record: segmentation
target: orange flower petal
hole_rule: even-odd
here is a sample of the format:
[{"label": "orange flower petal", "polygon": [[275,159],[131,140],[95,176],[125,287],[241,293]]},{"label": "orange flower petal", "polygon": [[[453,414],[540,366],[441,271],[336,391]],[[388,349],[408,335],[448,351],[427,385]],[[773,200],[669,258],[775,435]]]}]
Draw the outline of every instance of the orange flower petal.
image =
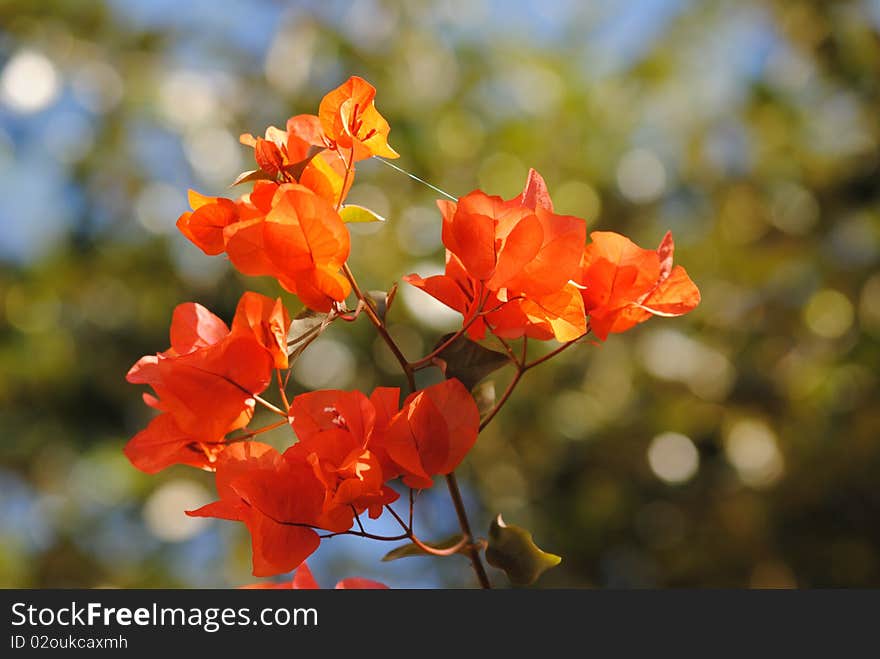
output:
[{"label": "orange flower petal", "polygon": [[177,305],[173,312],[170,330],[170,338],[171,346],[177,354],[182,355],[197,349],[209,346],[219,342],[229,334],[229,329],[223,321],[203,306],[196,303],[189,302]]}]

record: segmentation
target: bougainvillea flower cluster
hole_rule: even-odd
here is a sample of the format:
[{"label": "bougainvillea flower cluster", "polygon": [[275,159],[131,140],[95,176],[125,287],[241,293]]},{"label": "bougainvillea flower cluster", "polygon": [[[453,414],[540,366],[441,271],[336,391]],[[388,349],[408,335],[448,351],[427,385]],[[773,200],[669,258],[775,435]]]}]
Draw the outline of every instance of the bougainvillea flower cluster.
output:
[{"label": "bougainvillea flower cluster", "polygon": [[[250,189],[235,200],[189,192],[190,207],[176,222],[181,232],[207,255],[223,255],[244,275],[271,277],[306,308],[296,318],[315,321],[299,335],[282,300],[248,292],[241,297],[230,325],[196,302],[182,303],[172,313],[169,349],[140,359],[128,372],[128,382],[149,386],[143,401],[159,413],[124,448],[133,466],[151,474],[176,464],[214,472],[217,500],[187,514],[242,522],[251,536],[254,575],[269,576],[297,570],[291,582],[264,586],[296,589],[318,587],[305,562],[326,538],[347,534],[381,540],[408,540],[422,552],[440,556],[464,553],[470,557],[482,585],[489,584],[479,557],[481,545],[471,534],[454,474],[524,371],[547,358],[527,363],[527,339],[556,340],[565,347],[591,334],[602,341],[654,316],[681,316],[699,304],[699,291],[681,266],[673,265],[673,239],[668,233],[656,250],[642,249],[620,234],[594,231],[587,240],[585,219],[556,213],[543,177],[531,169],[522,194],[508,200],[476,190],[453,201],[438,201],[447,262],[444,274],[425,278],[413,273],[403,279],[463,315],[460,329],[426,356],[409,362],[383,324],[394,294],[387,295],[383,312],[360,288],[347,264],[351,246],[344,203],[355,176],[355,163],[374,157],[397,158],[388,141],[390,126],[374,106],[375,88],[355,76],[323,98],[316,114],[290,117],[284,130],[270,126],[260,138],[242,134],[241,143],[252,149],[256,167],[234,181]],[[285,387],[296,357],[335,319],[353,320],[366,315],[401,364],[409,388],[405,394],[396,386],[377,386],[369,396],[359,391],[318,390],[288,398]],[[462,526],[462,539],[441,549],[420,541],[413,529],[415,494],[445,476]],[[518,375],[495,407],[481,412],[469,387],[487,373],[471,364],[468,378],[445,350],[457,342],[471,342],[470,355],[493,355],[486,363],[515,365]],[[363,525],[387,513],[402,526],[399,536],[378,536]],[[280,448],[256,439],[261,433],[284,427],[289,430],[289,446]],[[414,372],[439,365],[443,379],[417,390]],[[383,588],[378,582],[355,578],[340,581],[336,588]],[[274,424],[251,428],[258,406],[278,416]],[[507,352],[495,353],[474,341],[499,341]],[[393,508],[408,490],[409,516]],[[521,358],[509,348],[510,340],[522,340]],[[277,383],[279,402],[262,397]]]},{"label": "bougainvillea flower cluster", "polygon": [[270,446],[256,441],[230,442],[216,456],[214,465],[219,500],[187,514],[242,521],[251,533],[255,576],[268,576],[290,571],[307,558],[320,544],[319,531],[342,534],[352,528],[356,516],[366,512],[375,519],[399,496],[387,483],[398,478],[416,487],[431,487],[433,476],[450,473],[456,468],[476,440],[479,416],[474,400],[458,380],[450,379],[432,386],[408,398],[398,410],[399,390],[379,387],[369,398],[359,392],[329,391],[308,392],[293,399],[289,412],[291,425],[299,441],[282,453]]},{"label": "bougainvillea flower cluster", "polygon": [[149,473],[154,473],[172,464],[181,463],[204,468],[210,467],[216,460],[227,434],[248,424],[254,412],[255,396],[266,389],[276,368],[287,368],[286,337],[290,319],[280,300],[274,300],[251,292],[242,295],[230,330],[224,322],[199,304],[187,302],[176,307],[172,318],[169,349],[161,353],[143,357],[130,369],[127,378],[130,383],[149,385],[155,394],[144,394],[144,401],[161,412],[146,428],[135,436],[126,447],[126,454],[135,466]]},{"label": "bougainvillea flower cluster", "polygon": [[592,232],[590,243],[585,245],[586,225],[583,219],[555,214],[545,182],[538,172],[531,169],[522,195],[506,201],[476,190],[454,202],[443,200],[437,202],[443,218],[443,241],[447,249],[445,274],[424,279],[413,273],[404,279],[463,315],[470,337],[481,340],[488,330],[502,338],[527,337],[564,342],[579,338],[590,328],[603,341],[610,332],[622,332],[654,315],[676,316],[687,313],[699,304],[699,291],[681,266],[672,267],[673,241],[669,233],[657,251],[643,250],[621,235],[609,232]]}]

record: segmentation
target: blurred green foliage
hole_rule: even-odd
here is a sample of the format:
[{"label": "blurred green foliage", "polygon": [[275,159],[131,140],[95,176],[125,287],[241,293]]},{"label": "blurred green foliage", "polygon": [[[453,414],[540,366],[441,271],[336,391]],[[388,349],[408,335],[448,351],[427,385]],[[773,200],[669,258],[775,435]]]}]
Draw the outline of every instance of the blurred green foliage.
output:
[{"label": "blurred green foliage", "polygon": [[[880,5],[861,1],[632,2],[612,10],[565,2],[539,13],[531,2],[387,3],[236,3],[228,15],[204,2],[162,13],[145,2],[11,1],[0,3],[0,159],[3,234],[32,229],[54,213],[65,220],[31,235],[32,252],[0,263],[0,586],[218,586],[249,581],[246,535],[232,525],[188,526],[180,511],[210,499],[211,477],[180,468],[150,478],[131,469],[120,450],[150,415],[124,373],[139,356],[164,349],[173,305],[195,299],[228,320],[243,289],[280,294],[272,281],[243,279],[219,257],[208,258],[174,232],[188,186],[217,195],[249,162],[236,137],[316,108],[321,95],[350,74],[362,75],[378,87],[377,106],[389,120],[400,165],[457,196],[477,187],[509,198],[519,191],[530,166],[543,173],[559,211],[586,217],[590,228],[619,231],[650,247],[672,228],[681,262],[702,289],[703,305],[685,319],[653,320],[600,346],[581,346],[527,375],[512,401],[485,432],[462,471],[479,529],[500,513],[565,560],[539,580],[540,586],[880,586],[880,273]],[[367,288],[386,290],[404,274],[443,265],[435,193],[375,161],[362,164],[351,197],[389,220],[353,227],[353,268]],[[389,355],[364,322],[329,330],[298,364],[297,387],[363,388],[402,383]],[[328,554],[326,582],[356,573],[399,585],[466,585],[472,578],[463,559],[441,568],[429,557],[380,565],[376,555]],[[421,354],[455,323],[404,286],[389,316],[393,332],[412,358]],[[39,53],[56,96],[35,110],[40,95],[9,72],[21,53]],[[424,525],[441,533],[448,504],[439,492]],[[57,206],[38,205],[52,184]],[[410,561],[420,565],[417,575],[397,571]],[[510,373],[492,375],[502,388]]]}]

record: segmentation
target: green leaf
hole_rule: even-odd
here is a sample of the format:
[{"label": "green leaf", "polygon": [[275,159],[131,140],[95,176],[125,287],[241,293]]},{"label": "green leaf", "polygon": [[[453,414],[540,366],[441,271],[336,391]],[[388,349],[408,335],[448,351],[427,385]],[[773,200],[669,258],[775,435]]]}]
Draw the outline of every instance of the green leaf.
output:
[{"label": "green leaf", "polygon": [[[404,557],[430,555],[430,554],[414,543],[410,543],[398,547],[388,552],[382,559],[383,562],[393,561]],[[457,534],[437,543],[431,543],[429,546],[436,549],[447,549],[461,542],[462,536]]]},{"label": "green leaf", "polygon": [[328,314],[323,312],[317,312],[305,307],[292,319],[288,335],[288,356],[296,357],[318,336],[326,329],[330,322]]},{"label": "green leaf", "polygon": [[[502,353],[488,349],[462,335],[440,352],[435,361],[444,373],[447,379],[457,378],[469,389],[473,389],[478,382],[494,371],[502,367],[509,362],[508,356]],[[435,344],[439,347],[453,335],[448,333]]]},{"label": "green leaf", "polygon": [[558,565],[563,560],[560,556],[543,551],[534,542],[531,533],[525,529],[512,525],[506,525],[500,513],[490,526],[486,558],[489,564],[506,572],[511,583],[515,585],[528,585],[534,583],[543,572]]},{"label": "green leaf", "polygon": [[373,211],[361,206],[352,204],[346,204],[340,211],[340,216],[343,221],[347,223],[385,222],[387,220]]}]

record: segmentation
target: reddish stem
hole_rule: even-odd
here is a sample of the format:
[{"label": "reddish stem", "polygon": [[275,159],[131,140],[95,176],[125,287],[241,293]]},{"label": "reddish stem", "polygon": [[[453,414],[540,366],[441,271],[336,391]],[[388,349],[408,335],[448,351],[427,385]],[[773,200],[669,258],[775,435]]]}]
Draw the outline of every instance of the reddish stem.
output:
[{"label": "reddish stem", "polygon": [[560,346],[549,353],[523,366],[523,370],[526,371],[531,369],[547,361],[565,350],[576,343],[583,337],[579,337],[579,338],[565,343]]},{"label": "reddish stem", "polygon": [[484,419],[480,422],[479,430],[482,431],[491,421],[497,414],[510,397],[525,371],[519,363],[516,363],[517,368],[513,377],[501,397]]},{"label": "reddish stem", "polygon": [[281,369],[276,369],[278,389],[285,409],[290,410],[290,403],[287,397],[285,387],[286,389],[286,381],[283,381],[281,375]]},{"label": "reddish stem", "polygon": [[460,541],[451,547],[445,548],[437,548],[427,544],[417,537],[414,532],[411,523],[408,526],[399,515],[390,505],[384,506],[389,512],[398,522],[405,531],[409,533],[409,537],[413,544],[414,544],[428,554],[441,557],[450,556],[460,552],[467,545],[467,539],[463,537]]},{"label": "reddish stem", "polygon": [[248,431],[241,435],[229,439],[229,441],[241,441],[249,439],[258,435],[288,424],[288,420],[286,418],[254,430]]},{"label": "reddish stem", "polygon": [[414,392],[416,388],[415,384],[414,371],[410,364],[394,340],[388,332],[382,320],[378,315],[373,307],[360,288],[349,266],[346,262],[343,266],[343,272],[350,283],[355,294],[359,301],[363,303],[363,309],[378,333],[389,348],[401,366],[406,376],[410,392]]}]

